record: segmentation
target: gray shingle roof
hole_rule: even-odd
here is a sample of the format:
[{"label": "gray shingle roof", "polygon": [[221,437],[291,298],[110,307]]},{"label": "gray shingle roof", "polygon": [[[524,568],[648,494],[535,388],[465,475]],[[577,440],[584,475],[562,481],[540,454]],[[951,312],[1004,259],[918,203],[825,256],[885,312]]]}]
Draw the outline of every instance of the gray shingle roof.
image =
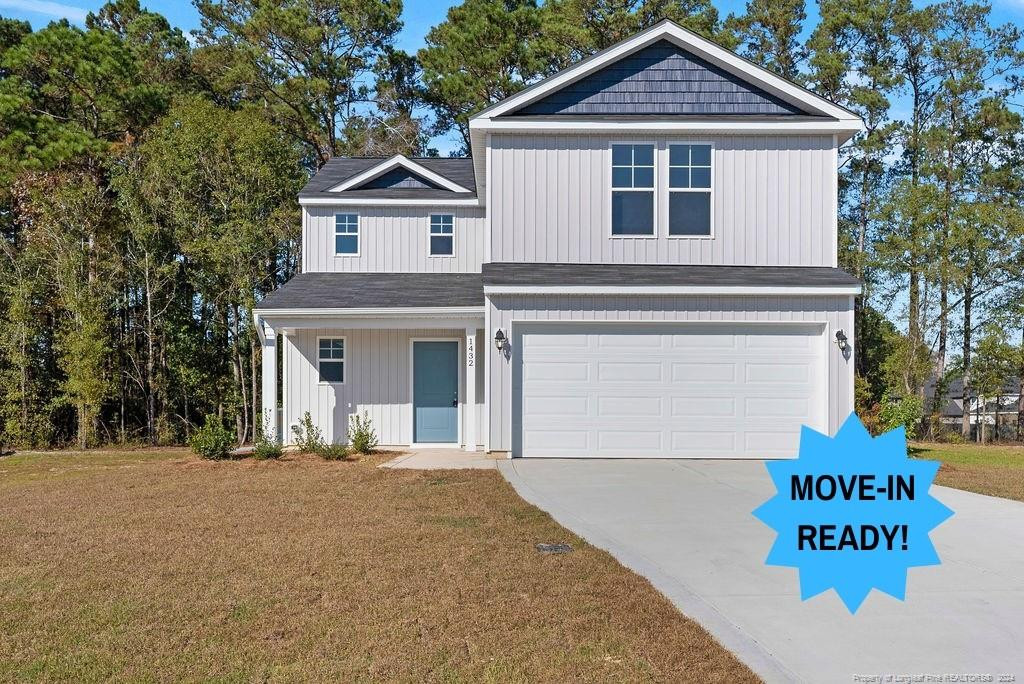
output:
[{"label": "gray shingle roof", "polygon": [[257,310],[280,309],[330,308],[445,307],[454,306],[483,306],[484,300],[481,275],[461,273],[446,274],[430,273],[305,273],[297,275],[276,291],[270,294],[257,305]]},{"label": "gray shingle roof", "polygon": [[328,161],[298,194],[300,198],[325,198],[337,197],[374,199],[387,198],[412,199],[471,199],[477,196],[472,158],[409,158],[414,162],[468,189],[469,193],[456,193],[445,189],[428,187],[420,188],[398,187],[348,190],[340,193],[329,192],[331,188],[381,163],[386,158],[352,157],[337,157]]},{"label": "gray shingle roof", "polygon": [[483,265],[483,285],[514,285],[637,286],[652,285],[699,286],[704,285],[727,286],[791,286],[802,287],[825,286],[855,286],[861,283],[842,269],[827,267],[720,266],[670,265],[572,264],[545,263],[489,263]]}]

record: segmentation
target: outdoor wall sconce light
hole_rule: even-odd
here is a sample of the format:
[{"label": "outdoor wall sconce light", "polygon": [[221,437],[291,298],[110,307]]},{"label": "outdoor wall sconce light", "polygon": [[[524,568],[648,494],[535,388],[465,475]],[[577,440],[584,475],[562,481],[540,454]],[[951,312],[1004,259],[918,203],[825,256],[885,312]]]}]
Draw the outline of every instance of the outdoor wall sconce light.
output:
[{"label": "outdoor wall sconce light", "polygon": [[494,340],[496,348],[500,351],[504,349],[507,339],[503,331],[499,328],[495,334]]},{"label": "outdoor wall sconce light", "polygon": [[848,339],[843,330],[841,329],[836,332],[835,336],[837,345],[841,352],[845,352],[848,348]]}]

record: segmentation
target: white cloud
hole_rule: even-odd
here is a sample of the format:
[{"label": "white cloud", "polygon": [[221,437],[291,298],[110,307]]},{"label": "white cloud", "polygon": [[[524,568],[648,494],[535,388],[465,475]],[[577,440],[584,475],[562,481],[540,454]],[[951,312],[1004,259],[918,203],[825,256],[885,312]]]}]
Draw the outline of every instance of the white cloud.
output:
[{"label": "white cloud", "polygon": [[66,18],[71,21],[81,23],[85,21],[88,11],[76,6],[45,0],[0,0],[0,8],[4,8],[45,15],[57,18]]}]

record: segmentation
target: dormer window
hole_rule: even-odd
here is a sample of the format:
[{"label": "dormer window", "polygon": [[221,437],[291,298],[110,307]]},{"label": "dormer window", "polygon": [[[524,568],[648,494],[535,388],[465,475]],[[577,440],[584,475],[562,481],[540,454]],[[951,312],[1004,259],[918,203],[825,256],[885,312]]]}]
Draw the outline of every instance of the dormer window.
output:
[{"label": "dormer window", "polygon": [[336,255],[345,256],[358,256],[359,252],[359,222],[357,214],[343,213],[335,214],[335,251]]},{"label": "dormer window", "polygon": [[612,166],[611,221],[611,235],[616,236],[655,236],[655,145],[647,143],[641,144],[612,144],[611,149]]},{"label": "dormer window", "polygon": [[669,144],[668,149],[669,162],[668,177],[668,236],[707,237],[711,235],[712,149],[710,144]]}]

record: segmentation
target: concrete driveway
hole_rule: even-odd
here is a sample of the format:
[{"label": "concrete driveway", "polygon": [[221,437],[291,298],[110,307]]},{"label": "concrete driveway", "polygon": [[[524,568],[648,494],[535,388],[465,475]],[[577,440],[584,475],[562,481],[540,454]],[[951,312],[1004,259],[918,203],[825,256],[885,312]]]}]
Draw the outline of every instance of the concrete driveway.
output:
[{"label": "concrete driveway", "polygon": [[[767,681],[850,682],[873,681],[1014,681],[999,675],[1014,675],[1024,681],[1024,504],[935,486],[931,492],[956,513],[931,534],[943,565],[910,569],[905,603],[873,590],[856,615],[851,617],[833,590],[801,603],[797,569],[765,566],[763,562],[776,535],[750,513],[775,492],[762,462],[726,461],[516,460],[498,461],[499,470],[526,500],[549,512],[556,520],[644,576]],[[992,679],[887,679],[887,675],[947,675],[951,674],[993,675]]]}]

